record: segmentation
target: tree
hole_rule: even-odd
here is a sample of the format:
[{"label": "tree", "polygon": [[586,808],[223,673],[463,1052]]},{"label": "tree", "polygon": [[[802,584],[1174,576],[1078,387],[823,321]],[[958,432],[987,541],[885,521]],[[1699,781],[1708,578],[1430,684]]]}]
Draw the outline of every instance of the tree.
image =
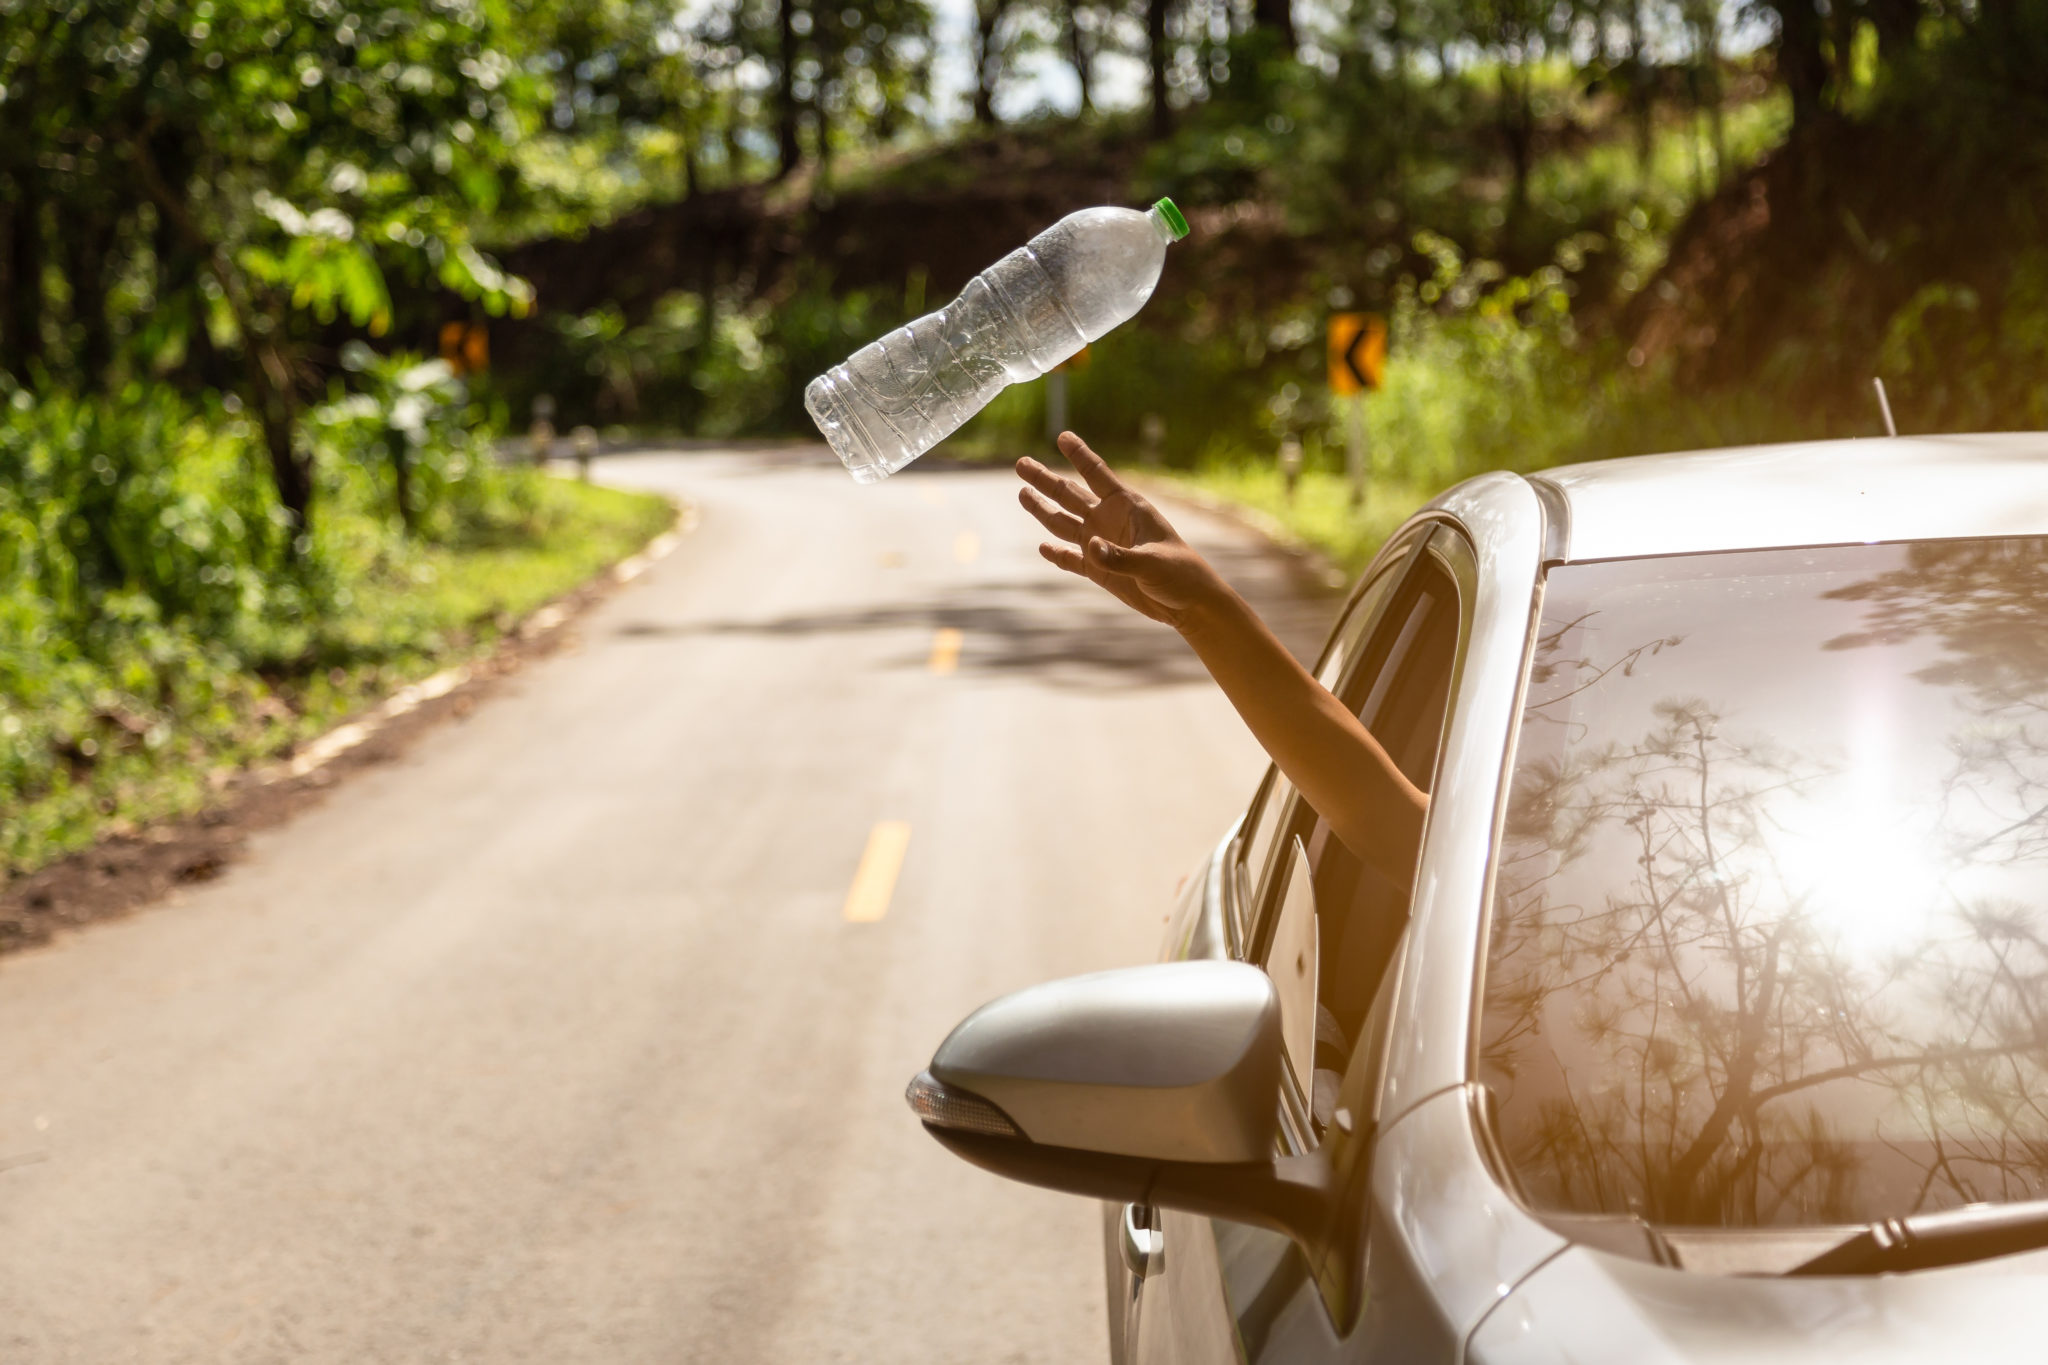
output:
[{"label": "tree", "polygon": [[971,55],[975,81],[972,97],[972,112],[975,123],[990,128],[995,122],[994,102],[1000,84],[1008,74],[1013,58],[1013,19],[1018,8],[1016,0],[975,0]]},{"label": "tree", "polygon": [[1510,185],[1507,215],[1511,231],[1526,214],[1538,127],[1533,85],[1540,62],[1564,36],[1558,28],[1561,11],[1546,0],[1477,0],[1464,9],[1464,35],[1493,59],[1497,89],[1494,118],[1509,162]]},{"label": "tree", "polygon": [[1094,39],[1083,20],[1087,10],[1081,0],[1060,0],[1061,34],[1066,56],[1076,75],[1078,86],[1078,114],[1087,115],[1093,111],[1092,78],[1094,55]]},{"label": "tree", "polygon": [[1825,96],[1830,74],[1826,53],[1824,24],[1816,0],[1767,0],[1777,22],[1775,52],[1778,80],[1785,86],[1791,101],[1794,130],[1808,129],[1820,121],[1825,112]]},{"label": "tree", "polygon": [[[236,359],[236,383],[262,432],[277,493],[297,540],[309,523],[314,487],[309,455],[297,437],[298,414],[321,329],[341,320],[379,334],[392,324],[388,271],[432,280],[495,311],[525,306],[524,286],[503,276],[471,243],[471,223],[504,195],[507,149],[532,118],[534,93],[521,70],[508,0],[361,15],[334,4],[297,5],[286,0],[215,0],[212,6],[80,0],[54,24],[40,5],[0,15],[1,76],[18,164],[60,167],[58,179],[32,185],[66,226],[60,262],[70,286],[69,322],[82,338],[68,370],[86,388],[108,383],[116,325],[134,320],[111,314],[111,274],[157,256],[146,288],[179,294],[155,302],[188,318],[186,336],[156,339],[174,355],[221,343]],[[49,301],[19,272],[10,277],[9,315],[17,362],[47,319]],[[14,255],[39,249],[18,233]]]},{"label": "tree", "polygon": [[1145,0],[1146,51],[1149,76],[1149,126],[1152,137],[1162,139],[1172,132],[1172,112],[1168,101],[1169,89],[1169,69],[1172,59],[1168,35],[1172,0]]},{"label": "tree", "polygon": [[799,105],[797,96],[798,40],[797,0],[775,0],[776,26],[775,70],[776,76],[775,124],[778,155],[776,174],[778,179],[790,175],[801,161],[801,150],[798,134]]},{"label": "tree", "polygon": [[830,157],[835,128],[856,139],[887,142],[911,121],[914,108],[928,95],[932,44],[932,13],[927,0],[857,0],[853,3],[818,6],[808,48],[814,63],[810,100],[816,150],[822,160]]},{"label": "tree", "polygon": [[1256,28],[1271,35],[1274,44],[1288,57],[1294,56],[1299,46],[1293,15],[1291,0],[1253,0],[1253,20]]}]

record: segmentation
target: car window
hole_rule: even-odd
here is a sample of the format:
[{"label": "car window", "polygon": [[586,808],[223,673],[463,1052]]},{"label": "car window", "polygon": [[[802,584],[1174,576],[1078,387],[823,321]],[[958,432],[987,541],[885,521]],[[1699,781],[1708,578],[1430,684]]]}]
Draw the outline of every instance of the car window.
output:
[{"label": "car window", "polygon": [[1492,1090],[1498,1146],[1538,1211],[1632,1216],[1680,1228],[1862,1223],[1972,1203],[2048,1198],[2048,604],[2048,539],[2012,539],[1789,549],[1560,566],[1548,575],[1495,871],[1477,1075]]},{"label": "car window", "polygon": [[[1270,765],[1248,812],[1236,855],[1240,892],[1235,901],[1241,918],[1233,927],[1240,944],[1249,940],[1253,908],[1260,904],[1260,893],[1270,878],[1279,834],[1297,807],[1293,786]],[[1353,600],[1333,633],[1315,672],[1318,680],[1335,691],[1357,655],[1358,648],[1387,596],[1399,582],[1407,555],[1397,554],[1389,558]]]},{"label": "car window", "polygon": [[[1363,1242],[1336,1248],[1311,1271],[1290,1237],[1263,1228],[1217,1222],[1215,1231],[1225,1295],[1236,1324],[1244,1359],[1251,1365],[1356,1358],[1355,1351],[1341,1347],[1333,1324],[1354,1321],[1360,1283]],[[1369,1196],[1369,1159],[1376,1133],[1380,1087],[1390,1034],[1398,971],[1384,973],[1339,1093],[1337,1127],[1331,1143],[1333,1186],[1343,1201],[1360,1212],[1356,1225],[1362,1235],[1368,1221],[1363,1215]]]},{"label": "car window", "polygon": [[1301,839],[1290,839],[1275,923],[1265,961],[1278,995],[1284,1051],[1303,1094],[1309,1093],[1313,1079],[1309,1068],[1314,1056],[1319,1017],[1317,990],[1320,947],[1318,932],[1319,921],[1313,897],[1313,878]]},{"label": "car window", "polygon": [[[1336,1103],[1337,1087],[1365,1025],[1367,1012],[1407,920],[1408,895],[1348,850],[1319,813],[1300,801],[1288,832],[1300,841],[1313,892],[1316,951],[1314,1058],[1290,1057],[1296,1071],[1309,1073],[1312,1082],[1299,1097],[1313,1137],[1325,1131]],[[1336,688],[1410,780],[1427,792],[1431,784],[1461,629],[1460,603],[1454,578],[1432,551],[1420,557],[1395,589],[1384,612]],[[1277,877],[1267,898],[1257,959],[1272,967],[1269,950],[1288,891],[1287,879]]]}]

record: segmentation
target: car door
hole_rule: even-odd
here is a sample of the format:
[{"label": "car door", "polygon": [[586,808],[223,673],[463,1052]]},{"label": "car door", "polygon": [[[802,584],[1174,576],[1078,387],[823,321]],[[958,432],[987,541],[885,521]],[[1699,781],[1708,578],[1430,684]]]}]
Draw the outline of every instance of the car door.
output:
[{"label": "car door", "polygon": [[[1130,1359],[1140,1365],[1350,1359],[1367,1348],[1355,1328],[1366,1289],[1365,1183],[1399,950],[1405,930],[1408,896],[1349,853],[1319,814],[1271,772],[1246,820],[1238,875],[1244,891],[1236,954],[1269,967],[1282,991],[1284,1021],[1313,1010],[1313,1025],[1291,1029],[1291,1053],[1282,1081],[1280,1144],[1294,1154],[1328,1143],[1340,1170],[1354,1178],[1358,1228],[1346,1253],[1314,1268],[1289,1238],[1262,1229],[1170,1211],[1138,1213],[1159,1232],[1155,1274],[1145,1283]],[[1470,551],[1449,527],[1424,531],[1366,587],[1335,638],[1318,676],[1357,712],[1410,779],[1428,791],[1469,618]]]}]

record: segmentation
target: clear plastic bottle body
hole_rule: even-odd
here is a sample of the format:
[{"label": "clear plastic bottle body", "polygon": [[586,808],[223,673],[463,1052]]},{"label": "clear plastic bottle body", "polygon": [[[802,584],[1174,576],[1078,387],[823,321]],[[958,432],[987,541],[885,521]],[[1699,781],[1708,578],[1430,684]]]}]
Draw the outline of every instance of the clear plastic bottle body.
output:
[{"label": "clear plastic bottle body", "polygon": [[1098,207],[1071,214],[982,272],[947,306],[883,337],[811,382],[806,391],[806,409],[856,480],[867,484],[885,478],[952,433],[1010,384],[1038,377],[1136,313],[1156,287],[1168,244],[1187,230],[1177,211],[1164,201],[1149,212]]}]

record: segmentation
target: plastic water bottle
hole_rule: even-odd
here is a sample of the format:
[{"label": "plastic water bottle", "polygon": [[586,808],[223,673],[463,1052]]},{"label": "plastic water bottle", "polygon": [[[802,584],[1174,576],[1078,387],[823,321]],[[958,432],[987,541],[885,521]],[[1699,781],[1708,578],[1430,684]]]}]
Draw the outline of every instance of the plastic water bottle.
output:
[{"label": "plastic water bottle", "polygon": [[1038,377],[1135,314],[1151,295],[1163,268],[1166,246],[1188,234],[1187,222],[1169,199],[1161,199],[1148,212],[1102,206],[1072,213],[978,275],[952,303],[872,343],[809,384],[804,398],[810,415],[857,482],[874,483],[901,468],[949,435],[1011,384]]}]

